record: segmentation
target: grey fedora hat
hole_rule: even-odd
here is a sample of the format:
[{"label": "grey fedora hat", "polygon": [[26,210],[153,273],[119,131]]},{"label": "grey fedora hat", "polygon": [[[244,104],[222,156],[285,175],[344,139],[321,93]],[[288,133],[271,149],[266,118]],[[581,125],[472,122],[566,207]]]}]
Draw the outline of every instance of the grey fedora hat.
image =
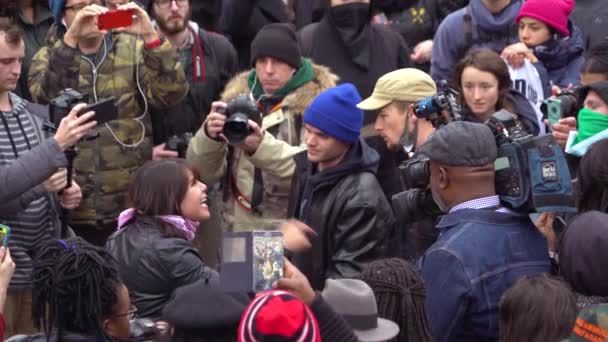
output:
[{"label": "grey fedora hat", "polygon": [[323,299],[339,314],[347,321],[360,341],[365,342],[380,342],[387,341],[398,335],[399,331],[398,325],[392,321],[378,317],[377,304],[373,290],[366,283],[361,280],[355,279],[328,279],[322,292]]}]

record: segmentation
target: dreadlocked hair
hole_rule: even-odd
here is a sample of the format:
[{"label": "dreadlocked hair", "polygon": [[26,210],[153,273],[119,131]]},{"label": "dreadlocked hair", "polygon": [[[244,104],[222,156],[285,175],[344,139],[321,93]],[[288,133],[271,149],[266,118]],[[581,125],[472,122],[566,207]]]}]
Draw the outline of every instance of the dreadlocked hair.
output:
[{"label": "dreadlocked hair", "polygon": [[64,240],[51,240],[43,244],[35,257],[32,275],[32,318],[37,328],[45,332],[48,341],[51,334],[56,334],[56,341],[62,341],[64,332],[70,332],[100,336],[104,336],[103,320],[113,314],[118,301],[117,289],[122,284],[113,257],[103,249],[92,245],[80,238],[72,238]]},{"label": "dreadlocked hair", "polygon": [[399,335],[390,341],[406,342],[411,341],[421,342],[433,341],[425,306],[426,291],[423,280],[416,267],[403,259],[395,258],[377,260],[371,263],[365,268],[360,277],[372,288],[376,298],[379,316],[394,321],[400,328]]}]

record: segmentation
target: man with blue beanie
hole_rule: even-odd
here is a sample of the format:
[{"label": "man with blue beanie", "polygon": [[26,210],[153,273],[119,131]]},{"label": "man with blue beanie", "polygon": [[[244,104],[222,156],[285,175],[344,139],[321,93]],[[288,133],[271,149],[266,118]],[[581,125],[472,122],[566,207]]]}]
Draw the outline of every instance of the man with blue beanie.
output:
[{"label": "man with blue beanie", "polygon": [[353,84],[346,83],[322,92],[305,111],[303,121],[307,150],[295,156],[296,167],[289,204],[289,216],[300,220],[314,230],[316,236],[311,239],[311,248],[307,251],[294,256],[294,263],[308,278],[315,290],[322,290],[326,278],[353,278],[358,276],[365,264],[386,256],[389,241],[393,236],[394,217],[376,177],[379,155],[360,138],[364,112],[356,107],[362,99]]}]

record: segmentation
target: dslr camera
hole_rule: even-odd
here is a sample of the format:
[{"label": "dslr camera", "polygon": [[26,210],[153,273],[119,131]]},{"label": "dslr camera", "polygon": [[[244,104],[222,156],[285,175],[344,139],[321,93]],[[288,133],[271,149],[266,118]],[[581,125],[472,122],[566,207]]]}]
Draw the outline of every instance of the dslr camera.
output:
[{"label": "dslr camera", "polygon": [[[448,85],[446,80],[439,82],[437,93],[420,101],[415,105],[413,110],[415,115],[419,118],[423,118],[432,123],[435,128],[439,127],[449,123],[451,121],[459,121],[463,120],[462,111],[459,102],[459,93]],[[441,115],[443,110],[449,114],[449,119]]]},{"label": "dslr camera", "polygon": [[190,142],[193,137],[193,133],[187,132],[179,135],[175,135],[170,137],[167,141],[165,146],[167,150],[174,151],[178,153],[178,158],[186,158],[186,153]]},{"label": "dslr camera", "polygon": [[84,95],[73,89],[69,88],[62,91],[59,96],[51,100],[49,106],[49,115],[51,122],[56,126],[54,127],[58,127],[62,119],[68,115],[72,111],[73,107],[80,103],[88,103],[88,96]]},{"label": "dslr camera", "polygon": [[228,103],[226,108],[217,110],[228,118],[227,119],[223,128],[223,133],[230,145],[237,145],[244,141],[252,132],[247,121],[252,120],[261,126],[263,117],[262,113],[255,102],[247,95],[238,95],[235,99]]},{"label": "dslr camera", "polygon": [[550,126],[556,123],[561,119],[565,117],[574,116],[579,108],[579,104],[578,89],[561,88],[560,95],[554,98],[550,98],[543,100],[540,108],[543,116],[549,120]]}]

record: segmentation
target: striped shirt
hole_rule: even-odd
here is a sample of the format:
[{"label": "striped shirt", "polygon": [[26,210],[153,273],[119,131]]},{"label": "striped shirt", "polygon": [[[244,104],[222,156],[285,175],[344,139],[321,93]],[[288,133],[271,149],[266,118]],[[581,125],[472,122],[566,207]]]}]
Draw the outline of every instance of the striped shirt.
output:
[{"label": "striped shirt", "polygon": [[[54,223],[51,214],[51,208],[48,196],[43,195],[30,203],[25,210],[0,216],[0,223],[8,225],[11,229],[11,234],[8,246],[11,251],[11,256],[17,266],[10,284],[10,288],[26,288],[31,286],[30,276],[32,269],[32,258],[38,244],[52,237]],[[26,102],[15,95],[11,93],[10,98],[13,108],[12,112],[0,112],[0,167],[10,164],[25,152],[39,145],[40,141],[35,123],[27,112]]]}]

